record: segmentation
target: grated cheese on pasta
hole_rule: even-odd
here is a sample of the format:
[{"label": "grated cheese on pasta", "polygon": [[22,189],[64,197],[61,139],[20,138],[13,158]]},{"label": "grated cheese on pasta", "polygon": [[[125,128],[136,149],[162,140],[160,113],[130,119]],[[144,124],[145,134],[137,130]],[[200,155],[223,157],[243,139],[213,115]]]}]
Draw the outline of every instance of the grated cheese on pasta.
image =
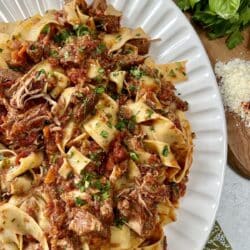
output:
[{"label": "grated cheese on pasta", "polygon": [[225,108],[230,111],[234,112],[240,116],[245,122],[246,126],[250,127],[250,61],[247,61],[239,59],[235,59],[226,63],[218,62],[215,66],[215,72],[217,76],[220,80],[219,86],[220,90],[223,100]]}]

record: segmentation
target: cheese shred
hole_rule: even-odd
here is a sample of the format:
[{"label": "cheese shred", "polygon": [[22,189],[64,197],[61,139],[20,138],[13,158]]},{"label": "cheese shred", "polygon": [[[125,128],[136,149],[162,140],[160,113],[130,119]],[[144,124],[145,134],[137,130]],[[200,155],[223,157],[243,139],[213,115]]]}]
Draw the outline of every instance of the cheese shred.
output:
[{"label": "cheese shred", "polygon": [[215,72],[219,81],[219,86],[225,108],[229,111],[233,112],[239,115],[245,122],[247,127],[250,127],[250,61],[247,61],[239,59],[235,59],[225,63],[217,62],[215,66]]}]

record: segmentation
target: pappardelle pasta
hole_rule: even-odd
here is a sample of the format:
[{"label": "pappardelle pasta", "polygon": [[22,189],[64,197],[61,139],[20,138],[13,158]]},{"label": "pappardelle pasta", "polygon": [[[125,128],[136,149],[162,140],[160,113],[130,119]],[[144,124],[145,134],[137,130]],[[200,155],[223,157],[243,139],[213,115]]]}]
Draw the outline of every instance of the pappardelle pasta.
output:
[{"label": "pappardelle pasta", "polygon": [[176,95],[174,84],[187,79],[184,61],[158,65],[148,55],[151,39],[141,28],[132,29],[120,26],[122,14],[103,0],[95,0],[90,6],[83,0],[67,1],[62,11],[51,10],[46,12],[44,16],[36,15],[26,20],[13,23],[0,23],[0,213],[0,250],[136,250],[162,250],[167,249],[166,237],[163,231],[165,225],[175,220],[175,213],[180,197],[184,195],[193,153],[192,132],[184,113],[188,108],[188,104]]}]

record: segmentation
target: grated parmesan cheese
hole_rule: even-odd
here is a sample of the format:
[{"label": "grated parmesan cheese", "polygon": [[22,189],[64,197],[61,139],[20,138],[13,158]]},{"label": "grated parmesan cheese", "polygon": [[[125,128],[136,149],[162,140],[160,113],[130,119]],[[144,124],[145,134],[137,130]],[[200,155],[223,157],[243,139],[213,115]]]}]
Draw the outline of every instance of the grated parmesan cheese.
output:
[{"label": "grated parmesan cheese", "polygon": [[221,62],[217,62],[215,66],[215,72],[217,76],[220,80],[219,86],[225,108],[230,111],[234,112],[240,116],[246,123],[246,126],[250,127],[250,61],[247,61],[238,59],[234,59],[225,64]]}]

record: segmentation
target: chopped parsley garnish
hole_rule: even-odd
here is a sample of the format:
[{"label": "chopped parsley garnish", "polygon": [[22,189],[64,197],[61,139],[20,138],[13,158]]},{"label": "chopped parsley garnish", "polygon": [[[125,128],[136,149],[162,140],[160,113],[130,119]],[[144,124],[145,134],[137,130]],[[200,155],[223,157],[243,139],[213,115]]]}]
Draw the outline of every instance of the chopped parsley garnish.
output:
[{"label": "chopped parsley garnish", "polygon": [[58,51],[54,50],[50,50],[50,56],[56,58],[57,58],[59,54]]},{"label": "chopped parsley garnish", "polygon": [[101,83],[103,78],[101,77],[103,76],[99,75],[93,79],[98,83]]},{"label": "chopped parsley garnish", "polygon": [[119,228],[121,228],[127,221],[128,220],[124,217],[119,217],[114,219],[116,220],[113,222],[115,222],[115,226]]},{"label": "chopped parsley garnish", "polygon": [[100,134],[102,137],[106,139],[107,137],[108,139],[108,132],[104,130],[102,130]]},{"label": "chopped parsley garnish", "polygon": [[43,69],[42,69],[38,71],[36,75],[36,78],[39,78],[43,73],[45,76],[46,72],[44,69]]},{"label": "chopped parsley garnish", "polygon": [[172,68],[168,74],[168,76],[172,77],[176,77],[176,74]]},{"label": "chopped parsley garnish", "polygon": [[136,116],[135,115],[131,116],[131,117],[128,121],[128,129],[130,130],[134,130],[136,125]]},{"label": "chopped parsley garnish", "polygon": [[101,186],[100,184],[98,188],[100,191],[100,195],[102,199],[102,200],[106,200],[106,199],[110,198],[110,190],[111,186],[109,181],[108,181],[104,184],[101,183]]},{"label": "chopped parsley garnish", "polygon": [[88,173],[84,172],[82,174],[82,178],[80,182],[76,184],[76,187],[79,188],[81,192],[85,192],[88,188],[92,188],[96,189],[96,193],[93,196],[94,200],[99,201],[105,200],[109,198],[110,196],[110,192],[111,186],[109,181],[102,182],[104,181],[101,180],[101,176],[99,176],[94,173],[86,172]]},{"label": "chopped parsley garnish", "polygon": [[105,87],[101,86],[97,86],[99,87],[96,87],[95,92],[97,94],[103,94],[105,91]]},{"label": "chopped parsley garnish", "polygon": [[96,180],[93,184],[93,187],[100,190],[102,189],[102,184],[100,180]]},{"label": "chopped parsley garnish", "polygon": [[119,33],[116,37],[117,42],[118,41],[121,41],[122,39],[122,35],[120,34]]},{"label": "chopped parsley garnish", "polygon": [[148,109],[146,110],[147,116],[147,118],[151,118],[154,112],[152,109]]},{"label": "chopped parsley garnish", "polygon": [[104,43],[100,43],[97,47],[96,50],[96,54],[98,54],[98,55],[103,53],[106,49],[106,45]]},{"label": "chopped parsley garnish", "polygon": [[121,131],[125,129],[126,128],[126,124],[125,120],[122,120],[118,121],[118,122],[115,127],[117,127],[115,128]]},{"label": "chopped parsley garnish", "polygon": [[129,90],[133,92],[137,90],[137,86],[134,85],[130,85],[129,88]]},{"label": "chopped parsley garnish", "polygon": [[89,153],[89,158],[93,161],[97,161],[98,159],[98,154],[96,153],[91,153],[90,155]]},{"label": "chopped parsley garnish", "polygon": [[117,210],[116,208],[114,211],[115,216],[114,221],[114,225],[119,228],[121,228],[126,222],[127,224],[127,220],[124,216],[120,215],[120,214]]},{"label": "chopped parsley garnish", "polygon": [[166,157],[168,156],[169,152],[168,146],[164,146],[164,147],[162,151],[162,155]]},{"label": "chopped parsley garnish", "polygon": [[101,196],[98,194],[93,194],[93,196],[94,200],[100,202],[101,200]]},{"label": "chopped parsley garnish", "polygon": [[112,99],[116,101],[119,97],[119,95],[115,93],[111,93],[111,95],[110,95]]},{"label": "chopped parsley garnish", "polygon": [[91,160],[97,167],[101,166],[103,157],[102,158],[102,154],[103,156],[102,151],[98,151],[96,152],[90,153],[88,156]]},{"label": "chopped parsley garnish", "polygon": [[58,33],[55,35],[54,40],[56,43],[60,43],[64,42],[71,36],[70,32],[66,29],[64,29],[62,30]]},{"label": "chopped parsley garnish", "polygon": [[109,192],[105,192],[103,193],[102,194],[102,199],[104,200],[106,200],[111,197],[110,196]]},{"label": "chopped parsley garnish", "polygon": [[82,36],[90,34],[89,28],[87,26],[83,25],[78,25],[80,26],[75,26],[74,29],[76,31],[76,35],[78,36]]},{"label": "chopped parsley garnish", "polygon": [[82,178],[76,185],[76,187],[80,189],[81,192],[83,192],[87,189],[85,188],[88,188],[91,182],[96,176],[96,175],[92,173],[88,173],[85,172],[81,173],[82,177]]},{"label": "chopped parsley garnish", "polygon": [[131,131],[135,129],[136,121],[136,115],[135,117],[134,115],[129,118],[131,119],[120,119],[116,125],[115,128],[121,131],[127,128]]},{"label": "chopped parsley garnish", "polygon": [[131,159],[135,161],[138,161],[139,159],[139,158],[138,154],[134,152],[130,152],[129,154]]},{"label": "chopped parsley garnish", "polygon": [[76,197],[75,200],[75,204],[78,206],[82,206],[86,204],[86,201],[78,197]]},{"label": "chopped parsley garnish", "polygon": [[50,31],[50,25],[48,24],[45,26],[44,27],[41,32],[43,34],[48,34]]},{"label": "chopped parsley garnish", "polygon": [[132,54],[134,51],[134,50],[130,48],[124,51],[126,52],[124,53],[128,54]]},{"label": "chopped parsley garnish", "polygon": [[104,74],[105,72],[105,70],[104,69],[100,67],[98,70],[99,75],[100,74]]},{"label": "chopped parsley garnish", "polygon": [[130,70],[130,74],[136,78],[136,79],[140,79],[141,77],[145,75],[145,72],[137,68],[133,68]]}]

